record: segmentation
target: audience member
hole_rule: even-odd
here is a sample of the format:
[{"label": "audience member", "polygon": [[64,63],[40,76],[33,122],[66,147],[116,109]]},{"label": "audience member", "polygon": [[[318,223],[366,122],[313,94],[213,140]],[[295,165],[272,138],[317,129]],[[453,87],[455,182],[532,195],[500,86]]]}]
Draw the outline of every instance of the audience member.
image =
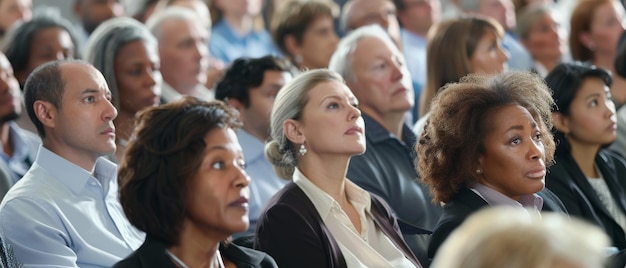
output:
[{"label": "audience member", "polygon": [[359,102],[338,74],[325,69],[317,69],[300,74],[278,93],[271,115],[271,140],[266,147],[266,155],[282,178],[292,180],[268,202],[258,221],[254,247],[270,254],[281,267],[422,267],[414,256],[402,238],[396,220],[386,202],[377,196],[369,193],[347,179],[346,174],[350,158],[365,151],[364,121],[359,110]]},{"label": "audience member", "polygon": [[[624,30],[624,20],[625,14],[624,7],[616,0],[580,0],[574,9],[571,16],[570,27],[569,44],[573,60],[580,61],[605,69],[614,73],[614,62],[616,55],[618,41]],[[619,77],[613,77],[613,84],[611,88],[611,93],[614,102],[618,108],[626,102],[626,79]]]},{"label": "audience member", "polygon": [[134,127],[134,121],[136,113],[147,107],[158,105],[160,101],[160,97],[162,78],[159,70],[160,66],[157,41],[144,25],[133,19],[124,17],[110,19],[103,23],[95,30],[90,38],[86,52],[86,60],[95,66],[103,75],[111,92],[112,102],[118,111],[118,116],[113,120],[116,128],[116,139],[117,149],[110,159],[117,163],[124,154],[129,139]]},{"label": "audience member", "polygon": [[626,249],[626,239],[624,231],[626,227],[626,183],[619,177],[626,173],[626,163],[624,158],[604,148],[616,139],[616,126],[615,107],[611,100],[609,89],[611,85],[611,76],[606,70],[574,63],[565,63],[558,66],[546,77],[547,85],[551,88],[556,105],[552,113],[555,129],[555,139],[558,143],[556,154],[556,164],[550,168],[546,180],[546,186],[562,200],[571,216],[584,219],[602,228],[612,238],[612,245],[620,249]]},{"label": "audience member", "polygon": [[[415,99],[418,100],[423,87],[427,82],[427,34],[431,26],[439,22],[441,18],[441,5],[440,0],[392,0],[397,10],[397,17],[401,27],[400,31],[403,53],[414,84],[415,94]],[[416,101],[414,109],[417,111],[418,103]],[[417,112],[414,115],[414,119],[417,120]]]},{"label": "audience member", "polygon": [[433,232],[428,250],[429,257],[435,257],[441,245],[455,229],[465,221],[468,216],[486,206],[508,206],[518,208],[525,207],[537,212],[542,210],[542,198],[535,194],[545,187],[546,165],[552,162],[555,145],[552,139],[550,111],[552,100],[548,89],[539,77],[531,73],[507,72],[499,75],[471,75],[454,84],[449,84],[433,101],[430,118],[417,146],[418,157],[416,163],[421,177],[421,181],[429,186],[433,195],[433,202],[444,204],[443,213]]},{"label": "audience member", "polygon": [[[623,156],[626,156],[626,107],[623,106],[616,110],[617,123],[616,140],[610,146],[610,148]],[[615,72],[614,76],[619,76],[622,78],[626,78],[626,31],[620,38],[618,50],[614,63]]]},{"label": "audience member", "polygon": [[0,153],[1,160],[0,163],[0,200],[2,199],[10,187],[18,181],[26,172],[35,160],[38,148],[41,142],[39,138],[31,132],[22,129],[13,121],[22,115],[21,93],[18,82],[14,76],[12,68],[7,58],[0,51],[0,139],[2,146]]},{"label": "audience member", "polygon": [[255,27],[254,23],[254,19],[260,15],[262,4],[262,0],[250,0],[242,2],[227,0],[215,0],[215,6],[220,14],[219,19],[213,26],[212,31],[212,37],[209,43],[209,49],[212,56],[227,64],[240,57],[260,57],[268,55],[277,55],[278,52],[268,31],[263,26]]},{"label": "audience member", "polygon": [[0,43],[2,40],[2,38],[6,32],[14,23],[28,21],[32,19],[32,0],[0,0]]},{"label": "audience member", "polygon": [[526,71],[531,69],[533,65],[531,57],[517,38],[514,33],[516,25],[516,17],[513,3],[509,0],[459,0],[460,4],[459,6],[466,14],[486,16],[495,20],[502,26],[505,32],[502,42],[503,47],[507,50],[510,56],[508,62],[508,66],[513,69]]},{"label": "audience member", "polygon": [[140,0],[138,1],[133,1],[137,8],[132,17],[137,20],[145,24],[149,18],[154,12],[157,5],[160,1],[161,0]]},{"label": "audience member", "polygon": [[153,12],[157,13],[170,6],[175,6],[187,8],[193,11],[197,14],[197,18],[206,29],[210,30],[212,22],[211,21],[211,17],[207,3],[203,0],[159,0]]},{"label": "audience member", "polygon": [[561,24],[559,16],[559,12],[552,4],[538,4],[529,6],[520,13],[517,24],[517,31],[522,43],[529,53],[534,61],[531,71],[535,72],[543,78],[562,61],[569,55],[569,49],[566,40],[566,30]]},{"label": "audience member", "polygon": [[58,13],[52,11],[39,13],[30,21],[17,25],[10,30],[6,35],[2,45],[2,50],[11,63],[17,79],[20,85],[23,89],[26,80],[29,75],[34,69],[43,64],[50,61],[67,59],[80,58],[79,53],[77,39],[70,22],[64,18]]},{"label": "audience member", "polygon": [[80,44],[80,48],[85,49],[88,39],[91,34],[102,22],[115,17],[119,17],[124,15],[124,5],[118,0],[74,0],[73,12],[78,21],[78,25],[76,27]]},{"label": "audience member", "polygon": [[208,57],[207,41],[209,37],[209,33],[199,21],[196,14],[187,8],[179,7],[168,7],[162,11],[153,15],[148,21],[146,25],[158,40],[158,49],[161,62],[161,72],[163,77],[162,98],[163,102],[169,102],[188,94],[204,100],[214,100],[214,92],[204,87],[207,79]]},{"label": "audience member", "polygon": [[[70,22],[63,18],[59,13],[52,11],[48,11],[36,14],[32,20],[11,28],[11,29],[5,36],[2,46],[2,50],[12,65],[16,77],[22,89],[27,78],[33,70],[44,63],[56,60],[79,58],[79,52],[77,40]],[[36,128],[33,123],[26,117],[21,117],[16,121],[19,126],[25,129],[33,132],[37,132]]]},{"label": "audience member", "polygon": [[[415,156],[414,147],[416,138],[404,119],[405,113],[412,108],[414,98],[410,76],[401,53],[381,27],[377,25],[368,25],[353,31],[341,40],[335,53],[331,59],[330,68],[343,76],[346,80],[346,84],[358,99],[365,123],[367,149],[364,154],[352,157],[348,170],[348,178],[364,189],[380,196],[391,206],[400,221],[430,230],[434,227],[441,213],[441,208],[430,201],[428,189],[417,181],[418,175],[415,170],[414,161]],[[412,246],[414,252],[421,261],[428,260],[419,255],[425,253],[426,241],[422,241],[421,249]]]},{"label": "audience member", "polygon": [[431,108],[431,102],[445,84],[458,82],[463,77],[471,73],[494,74],[500,73],[507,69],[507,63],[508,55],[502,46],[503,30],[497,22],[492,19],[484,17],[464,17],[466,18],[453,19],[439,23],[429,32],[427,83],[420,98],[420,117],[413,129],[419,138],[429,117],[428,113]]},{"label": "audience member", "polygon": [[299,0],[287,3],[273,18],[271,25],[271,32],[275,43],[294,68],[292,72],[296,74],[303,70],[323,68],[327,68],[331,57],[335,50],[338,42],[338,38],[334,30],[333,13],[334,8],[327,2],[321,0],[307,1]]},{"label": "audience member", "polygon": [[391,0],[348,0],[343,7],[339,22],[339,30],[342,35],[346,35],[351,31],[363,26],[371,24],[378,24],[387,32],[397,46],[401,49],[402,42],[401,42],[399,22],[396,16],[396,8]]},{"label": "audience member", "polygon": [[604,268],[607,259],[606,248],[609,243],[608,237],[598,228],[583,221],[569,218],[560,214],[544,214],[540,217],[535,214],[529,213],[506,207],[482,209],[468,218],[450,237],[442,246],[440,253],[433,263],[432,268],[525,268],[529,267],[540,268],[565,267],[576,268]]},{"label": "audience member", "polygon": [[109,267],[135,250],[144,238],[144,234],[132,227],[125,217],[117,197],[117,166],[102,157],[115,151],[115,129],[112,122],[118,113],[111,103],[110,94],[104,77],[92,66],[85,62],[75,61],[54,61],[40,66],[29,76],[24,91],[28,114],[35,124],[43,141],[34,164],[19,182],[11,188],[0,205],[0,223],[5,241],[13,245],[17,259],[26,266],[95,267]]},{"label": "audience member", "polygon": [[283,86],[291,80],[292,76],[285,62],[274,56],[267,56],[257,59],[241,58],[234,61],[216,86],[216,99],[226,101],[239,112],[239,117],[244,126],[237,133],[238,140],[242,147],[244,156],[246,160],[246,171],[251,178],[250,187],[249,217],[250,225],[246,234],[253,235],[256,228],[256,223],[261,210],[270,198],[288,182],[281,178],[273,171],[271,163],[265,158],[264,151],[265,143],[270,137],[270,115],[275,97]]},{"label": "audience member", "polygon": [[234,131],[239,127],[235,111],[220,102],[208,103],[193,97],[186,97],[180,100],[156,107],[149,108],[137,115],[137,126],[120,167],[120,199],[125,212],[131,223],[148,235],[144,244],[134,253],[113,267],[277,267],[275,263],[267,254],[227,242],[229,235],[247,230],[248,224],[247,208],[249,178],[246,174],[244,156]]}]

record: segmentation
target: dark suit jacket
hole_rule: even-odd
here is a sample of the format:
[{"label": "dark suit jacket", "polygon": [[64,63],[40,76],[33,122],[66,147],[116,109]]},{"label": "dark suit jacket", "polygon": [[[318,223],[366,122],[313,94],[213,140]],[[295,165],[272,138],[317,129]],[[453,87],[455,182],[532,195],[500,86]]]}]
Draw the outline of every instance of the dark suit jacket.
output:
[{"label": "dark suit jacket", "polygon": [[[546,179],[546,186],[559,197],[566,207],[571,216],[584,219],[600,227],[611,237],[614,246],[620,249],[626,249],[626,237],[623,230],[612,217],[598,197],[595,191],[589,183],[586,177],[580,169],[574,159],[569,155],[558,155],[556,159],[556,164],[550,167]],[[613,197],[622,211],[626,214],[626,164],[623,159],[613,152],[602,148],[594,160],[603,176]]]},{"label": "dark suit jacket", "polygon": [[[338,244],[321,218],[314,205],[302,190],[295,184],[291,182],[269,200],[257,223],[256,236],[254,247],[267,253],[275,259],[279,266],[283,268],[296,267],[309,267],[313,268],[326,267],[346,267],[346,262]],[[391,210],[383,200],[373,194],[371,195],[372,207],[371,212],[376,226],[394,242],[395,246],[403,252],[405,256],[419,267],[422,267],[402,238],[396,219],[392,214]]]},{"label": "dark suit jacket", "polygon": [[[432,235],[428,248],[428,256],[432,259],[436,254],[439,248],[453,231],[457,228],[472,214],[485,207],[490,206],[484,199],[468,188],[464,187],[452,197],[451,201],[443,207],[443,213]],[[547,188],[537,193],[543,199],[544,205],[542,211],[561,212],[559,213],[567,214],[562,202]]]},{"label": "dark suit jacket", "polygon": [[428,248],[428,254],[429,258],[433,258],[440,247],[450,234],[458,227],[473,213],[484,207],[488,207],[489,205],[486,201],[468,188],[462,187],[443,208],[443,213],[433,232]]},{"label": "dark suit jacket", "polygon": [[[168,249],[165,243],[155,238],[147,237],[145,241],[141,247],[125,259],[114,265],[115,268],[134,268],[138,267],[153,268],[178,268],[164,250]],[[262,268],[276,268],[278,267],[272,258],[266,254],[255,250],[239,246],[232,243],[226,247],[220,243],[220,252],[225,255],[227,259],[235,263],[238,268],[246,267],[251,268],[255,267]]]}]

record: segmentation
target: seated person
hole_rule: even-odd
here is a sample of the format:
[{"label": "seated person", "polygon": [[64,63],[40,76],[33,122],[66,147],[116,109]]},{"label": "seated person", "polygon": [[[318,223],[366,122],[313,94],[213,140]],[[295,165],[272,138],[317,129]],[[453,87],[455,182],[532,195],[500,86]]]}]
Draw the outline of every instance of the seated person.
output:
[{"label": "seated person", "polygon": [[433,194],[433,202],[444,204],[443,213],[433,232],[428,250],[429,257],[435,257],[440,246],[455,229],[465,221],[467,217],[485,206],[508,206],[518,208],[529,208],[536,213],[542,210],[543,200],[536,194],[545,187],[546,165],[552,162],[555,145],[550,131],[551,127],[550,109],[553,103],[548,89],[539,77],[530,73],[510,72],[492,76],[474,74],[464,78],[458,83],[450,84],[433,100],[430,117],[417,147],[418,156],[417,165],[422,181],[430,187]]},{"label": "seated person", "polygon": [[120,200],[127,216],[131,223],[148,235],[145,242],[138,250],[113,267],[244,267],[277,268],[276,264],[267,254],[248,248],[241,247],[226,241],[233,234],[248,229],[248,216],[249,178],[245,171],[245,160],[235,132],[239,125],[235,111],[221,102],[206,102],[189,96],[161,106],[149,108],[139,114],[136,123],[136,128],[120,167]]}]

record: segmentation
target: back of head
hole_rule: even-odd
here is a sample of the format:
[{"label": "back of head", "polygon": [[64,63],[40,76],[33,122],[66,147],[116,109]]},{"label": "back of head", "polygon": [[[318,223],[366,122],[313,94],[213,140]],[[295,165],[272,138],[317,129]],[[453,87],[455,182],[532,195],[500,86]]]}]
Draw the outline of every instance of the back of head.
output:
[{"label": "back of head", "polygon": [[[551,71],[545,79],[548,86],[552,91],[552,96],[555,101],[555,105],[553,111],[566,115],[570,115],[570,106],[577,93],[581,88],[583,81],[587,78],[593,77],[601,79],[608,88],[612,83],[612,77],[606,70],[583,64],[579,62],[573,62],[571,63],[561,63]],[[555,129],[555,138],[559,143],[557,150],[557,154],[570,154],[570,145],[563,133]]]},{"label": "back of head", "polygon": [[570,219],[566,215],[543,213],[540,218],[537,212],[502,206],[488,208],[473,214],[457,229],[450,235],[439,251],[430,267],[437,268],[494,268],[499,267],[522,268],[528,267],[539,268],[562,267],[574,267],[597,268],[603,267],[606,260],[605,248],[609,245],[609,238],[598,227],[574,218]]},{"label": "back of head", "polygon": [[282,53],[294,61],[293,57],[288,50],[286,44],[285,40],[287,36],[292,36],[298,44],[302,43],[304,34],[309,27],[318,19],[324,17],[332,18],[336,15],[338,7],[336,5],[332,6],[333,2],[329,2],[322,0],[307,1],[301,0],[296,1],[291,1],[284,6],[280,11],[275,14],[271,21],[270,27],[274,43],[276,44]]},{"label": "back of head", "polygon": [[297,120],[301,118],[304,107],[308,101],[309,91],[317,85],[324,82],[333,81],[344,83],[343,78],[338,74],[332,71],[325,69],[315,69],[301,73],[283,87],[279,92],[275,99],[271,114],[271,121],[270,125],[271,139],[265,146],[265,152],[266,158],[273,164],[274,169],[278,176],[284,179],[291,179],[297,163],[296,150],[295,145],[288,140],[284,132],[283,124],[286,120],[291,119]]},{"label": "back of head", "polygon": [[100,71],[106,79],[107,83],[112,95],[112,101],[116,108],[120,110],[119,90],[118,90],[114,67],[115,59],[120,48],[131,42],[139,40],[156,47],[157,41],[144,25],[133,19],[125,17],[120,17],[108,20],[104,22],[93,32],[88,41],[85,58],[90,63]]},{"label": "back of head", "polygon": [[32,20],[14,25],[7,33],[4,38],[2,44],[2,50],[5,54],[13,66],[14,72],[18,73],[26,70],[30,57],[30,48],[33,36],[38,31],[49,28],[60,28],[66,31],[69,35],[74,46],[73,54],[73,58],[80,58],[78,43],[74,28],[68,20],[62,17],[57,9],[45,10],[38,9],[35,13]]},{"label": "back of head", "polygon": [[217,83],[215,87],[215,98],[219,100],[226,101],[229,99],[235,99],[243,103],[246,107],[250,107],[249,89],[262,85],[264,80],[264,75],[266,71],[271,71],[290,72],[286,63],[278,57],[269,55],[259,58],[238,58],[231,64]]},{"label": "back of head", "polygon": [[53,61],[44,64],[36,68],[31,74],[26,81],[24,89],[24,96],[26,109],[31,120],[37,128],[38,133],[41,138],[45,138],[45,133],[43,125],[36,115],[34,109],[34,103],[39,100],[51,103],[55,107],[59,109],[61,108],[62,98],[66,81],[63,79],[60,65],[68,61]]},{"label": "back of head", "polygon": [[127,217],[134,226],[151,236],[171,245],[177,242],[183,225],[188,197],[188,185],[198,171],[206,148],[205,137],[211,131],[218,128],[227,128],[238,129],[237,112],[222,102],[206,102],[193,97],[185,97],[179,100],[159,106],[148,108],[139,113],[136,119],[136,128],[130,140],[119,170],[120,194],[120,201]]},{"label": "back of head", "polygon": [[457,82],[463,77],[473,72],[470,61],[480,41],[485,34],[492,33],[501,39],[504,34],[504,29],[494,20],[489,18],[483,17],[470,16],[446,21],[436,24],[431,28],[428,34],[427,57],[427,83],[424,88],[421,99],[420,107],[420,115],[424,115],[429,109],[431,100],[437,93],[441,87],[448,83]]},{"label": "back of head", "polygon": [[539,126],[545,151],[545,164],[551,164],[555,146],[550,132],[552,125],[550,110],[553,102],[548,89],[541,78],[531,73],[513,71],[495,75],[488,75],[472,74],[461,79],[459,83],[449,84],[433,99],[431,113],[422,135],[419,139],[419,145],[416,149],[418,154],[416,165],[422,181],[430,187],[434,202],[449,202],[452,196],[462,187],[469,187],[479,180],[479,175],[475,171],[488,127],[488,116],[497,108],[512,104],[522,106],[528,111]]}]

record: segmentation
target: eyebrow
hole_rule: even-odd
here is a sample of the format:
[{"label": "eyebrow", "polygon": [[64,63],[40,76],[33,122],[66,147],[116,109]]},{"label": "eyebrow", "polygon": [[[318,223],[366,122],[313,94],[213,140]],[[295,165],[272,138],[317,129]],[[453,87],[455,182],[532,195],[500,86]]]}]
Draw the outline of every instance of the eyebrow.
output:
[{"label": "eyebrow", "polygon": [[[504,132],[508,132],[512,130],[522,130],[525,128],[521,125],[515,125],[510,127]],[[537,122],[531,121],[531,127],[533,128],[537,128],[538,126]]]},{"label": "eyebrow", "polygon": [[[585,97],[585,100],[589,100],[588,99],[597,97],[601,97],[601,94],[599,93],[593,93]],[[606,92],[605,93],[606,95]]]}]

